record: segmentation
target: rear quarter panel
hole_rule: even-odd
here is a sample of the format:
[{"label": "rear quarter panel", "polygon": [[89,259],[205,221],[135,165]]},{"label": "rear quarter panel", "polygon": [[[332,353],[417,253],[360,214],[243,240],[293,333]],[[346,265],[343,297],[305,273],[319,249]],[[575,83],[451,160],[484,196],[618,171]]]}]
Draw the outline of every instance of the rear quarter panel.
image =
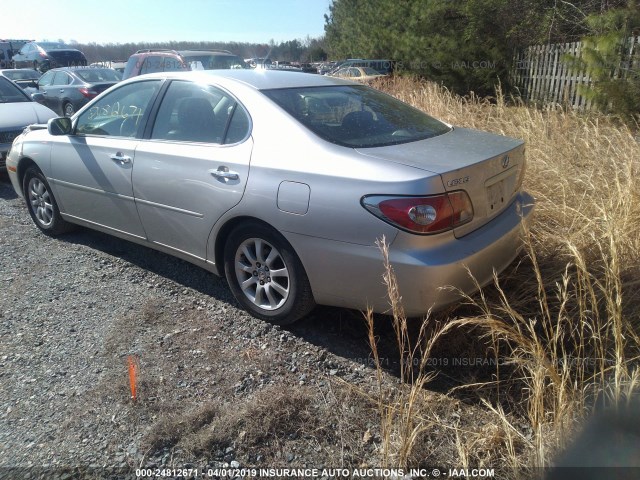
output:
[{"label": "rear quarter panel", "polygon": [[[261,93],[249,89],[240,96],[247,102],[246,106],[252,117],[254,146],[246,191],[241,203],[229,212],[216,226],[214,233],[231,217],[246,215],[260,218],[280,231],[370,246],[383,236],[391,240],[397,233],[397,229],[385,223],[364,209],[359,202],[367,194],[419,194],[443,192],[444,188],[439,176],[414,167],[405,166],[359,155],[352,149],[331,144],[316,136],[279,108]],[[309,186],[309,207],[305,214],[288,213],[278,208],[278,192],[282,182],[294,182]]]}]

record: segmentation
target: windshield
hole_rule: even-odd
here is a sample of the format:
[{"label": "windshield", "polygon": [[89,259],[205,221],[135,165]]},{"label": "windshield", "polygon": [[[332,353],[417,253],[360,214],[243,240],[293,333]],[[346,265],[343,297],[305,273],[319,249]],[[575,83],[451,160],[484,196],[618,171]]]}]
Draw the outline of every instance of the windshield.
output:
[{"label": "windshield", "polygon": [[354,148],[375,147],[412,142],[440,135],[450,131],[450,127],[419,110],[377,90],[363,85],[337,85],[325,87],[310,87],[264,90],[263,93],[317,135],[330,142]]},{"label": "windshield", "polygon": [[3,77],[0,77],[0,103],[12,103],[27,102],[31,101],[29,97],[17,86],[7,79]]},{"label": "windshield", "polygon": [[103,68],[88,68],[76,70],[76,74],[83,80],[87,82],[95,83],[100,82],[117,82],[121,80],[121,75],[113,69]]}]

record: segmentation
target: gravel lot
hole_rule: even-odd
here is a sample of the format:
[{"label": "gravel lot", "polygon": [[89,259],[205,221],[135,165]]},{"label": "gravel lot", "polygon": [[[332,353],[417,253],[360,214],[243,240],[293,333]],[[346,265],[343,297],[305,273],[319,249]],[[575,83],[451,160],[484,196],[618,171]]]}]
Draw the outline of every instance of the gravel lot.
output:
[{"label": "gravel lot", "polygon": [[[360,312],[318,307],[310,317],[285,330],[255,319],[238,308],[224,280],[181,260],[84,228],[58,238],[46,237],[33,225],[21,198],[16,196],[6,177],[0,177],[0,456],[0,478],[135,478],[135,468],[197,468],[201,472],[215,467],[380,468],[380,420],[372,402],[378,387],[367,343],[367,332]],[[455,455],[436,426],[417,453],[420,464],[433,465]],[[433,392],[431,401],[445,424],[449,415],[459,424],[460,402]],[[391,330],[383,321],[380,336],[382,361],[392,374],[395,368]],[[131,399],[127,361],[131,355],[139,362],[137,401]],[[398,379],[389,373],[383,380],[394,386]]]}]

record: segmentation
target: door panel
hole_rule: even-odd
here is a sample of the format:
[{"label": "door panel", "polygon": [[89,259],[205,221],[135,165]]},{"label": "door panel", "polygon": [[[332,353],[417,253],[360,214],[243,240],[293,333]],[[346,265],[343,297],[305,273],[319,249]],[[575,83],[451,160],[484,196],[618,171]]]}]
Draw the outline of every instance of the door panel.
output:
[{"label": "door panel", "polygon": [[162,141],[141,141],[136,152],[136,161],[133,174],[134,194],[143,226],[150,241],[176,249],[202,259],[206,259],[207,240],[214,223],[227,211],[241,200],[248,176],[252,142],[250,138],[238,145],[226,146],[201,144],[173,143]]},{"label": "door panel", "polygon": [[140,222],[133,196],[132,181],[132,173],[135,151],[138,140],[123,138],[70,136],[59,138],[52,146],[51,166],[52,178],[63,213],[133,235],[144,238],[145,233]]},{"label": "door panel", "polygon": [[149,106],[160,88],[160,80],[149,80],[124,85],[97,100],[90,109],[83,111],[75,122],[75,134],[57,137],[52,143],[51,160],[52,182],[59,198],[62,212],[69,215],[142,238],[146,237],[139,218],[133,197],[132,174],[138,137],[146,121]]}]

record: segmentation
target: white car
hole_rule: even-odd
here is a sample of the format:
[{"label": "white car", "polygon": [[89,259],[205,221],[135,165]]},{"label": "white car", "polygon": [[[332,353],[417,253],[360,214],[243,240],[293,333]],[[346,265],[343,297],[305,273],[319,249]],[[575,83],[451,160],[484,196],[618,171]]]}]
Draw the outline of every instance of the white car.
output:
[{"label": "white car", "polygon": [[0,171],[6,170],[6,157],[13,141],[17,136],[21,134],[25,127],[31,124],[46,123],[50,118],[54,118],[58,115],[50,109],[34,101],[23,90],[10,80],[3,76],[0,76]]}]

